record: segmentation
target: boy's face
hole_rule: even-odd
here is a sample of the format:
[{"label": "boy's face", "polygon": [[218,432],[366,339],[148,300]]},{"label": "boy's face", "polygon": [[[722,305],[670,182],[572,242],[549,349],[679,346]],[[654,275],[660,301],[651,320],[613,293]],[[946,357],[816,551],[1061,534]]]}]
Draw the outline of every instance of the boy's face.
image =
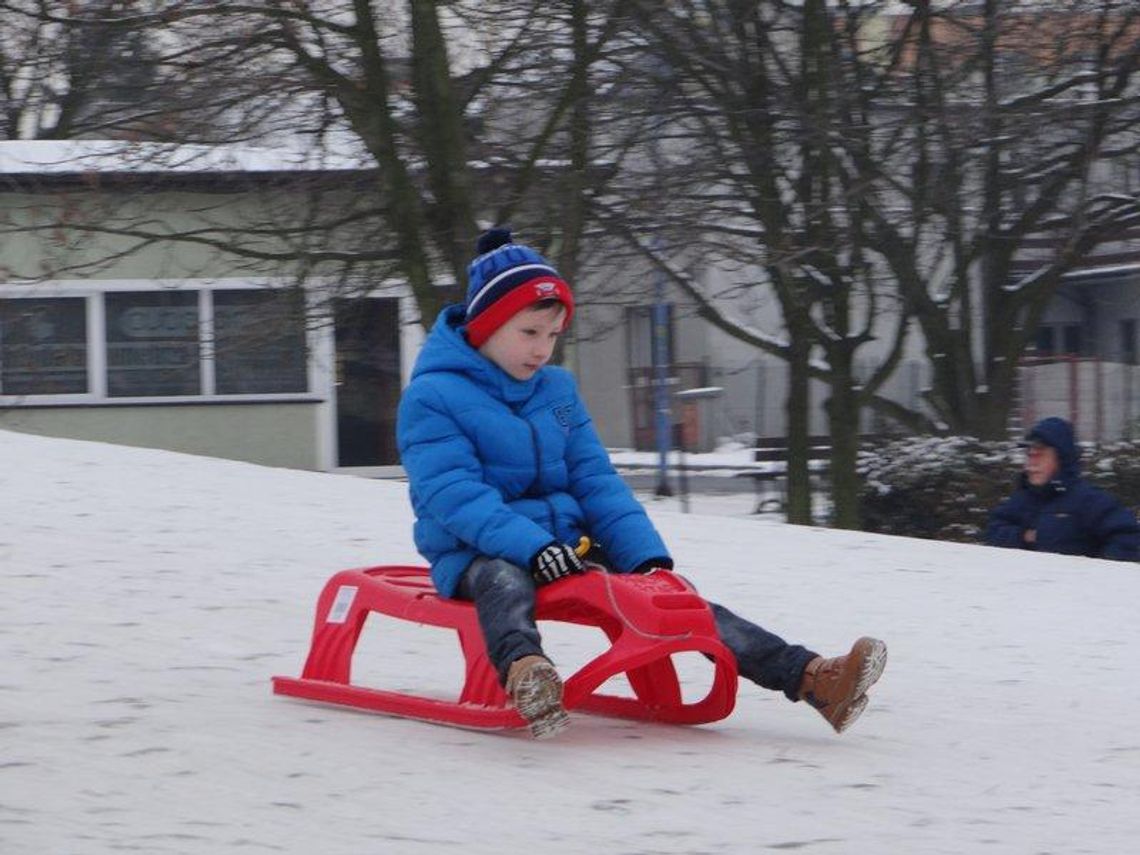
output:
[{"label": "boy's face", "polygon": [[1055,448],[1037,441],[1031,442],[1026,451],[1025,470],[1028,482],[1034,486],[1042,486],[1050,482],[1057,474],[1060,468],[1059,458]]},{"label": "boy's face", "polygon": [[528,380],[549,361],[562,330],[565,319],[566,310],[562,304],[556,303],[542,308],[529,307],[520,311],[494,332],[478,350],[515,380]]}]

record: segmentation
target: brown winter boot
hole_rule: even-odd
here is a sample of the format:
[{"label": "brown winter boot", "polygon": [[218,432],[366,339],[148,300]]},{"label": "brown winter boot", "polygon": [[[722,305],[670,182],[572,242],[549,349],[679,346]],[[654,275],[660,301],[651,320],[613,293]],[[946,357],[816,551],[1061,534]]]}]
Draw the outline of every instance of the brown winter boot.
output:
[{"label": "brown winter boot", "polygon": [[857,640],[848,655],[827,659],[818,656],[806,666],[798,696],[817,709],[839,734],[848,728],[863,711],[867,703],[866,691],[881,677],[887,658],[886,644],[876,639],[864,637]]},{"label": "brown winter boot", "polygon": [[528,655],[517,660],[509,666],[505,688],[519,714],[528,722],[531,734],[536,739],[546,739],[554,736],[569,726],[569,718],[562,706],[563,684],[553,665],[541,655]]}]

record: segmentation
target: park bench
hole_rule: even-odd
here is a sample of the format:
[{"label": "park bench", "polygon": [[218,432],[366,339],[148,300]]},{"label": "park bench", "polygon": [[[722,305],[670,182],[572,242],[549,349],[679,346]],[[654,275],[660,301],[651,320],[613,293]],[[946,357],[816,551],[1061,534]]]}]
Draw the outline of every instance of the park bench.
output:
[{"label": "park bench", "polygon": [[[787,473],[788,451],[787,437],[758,437],[753,458],[757,463],[768,464],[765,468],[741,473],[738,477],[752,478],[756,492],[757,503],[754,512],[759,513],[775,510],[782,511],[787,507]],[[825,489],[831,451],[830,436],[810,436],[808,458],[813,492]]]}]

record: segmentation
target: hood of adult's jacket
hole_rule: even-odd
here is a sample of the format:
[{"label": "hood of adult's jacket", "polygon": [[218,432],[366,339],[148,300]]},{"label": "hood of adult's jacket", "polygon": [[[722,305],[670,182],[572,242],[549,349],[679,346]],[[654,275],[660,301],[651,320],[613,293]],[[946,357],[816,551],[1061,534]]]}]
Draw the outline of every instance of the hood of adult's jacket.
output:
[{"label": "hood of adult's jacket", "polygon": [[516,380],[470,345],[464,335],[465,310],[463,304],[453,304],[444,308],[437,318],[413,366],[412,377],[438,372],[461,373],[493,396],[509,404],[524,401],[531,397],[543,374],[544,368],[527,380]]},{"label": "hood of adult's jacket", "polygon": [[1057,417],[1050,417],[1039,421],[1025,436],[1027,442],[1037,441],[1050,446],[1057,451],[1060,465],[1059,480],[1069,482],[1077,478],[1080,472],[1080,453],[1072,426],[1064,419]]}]

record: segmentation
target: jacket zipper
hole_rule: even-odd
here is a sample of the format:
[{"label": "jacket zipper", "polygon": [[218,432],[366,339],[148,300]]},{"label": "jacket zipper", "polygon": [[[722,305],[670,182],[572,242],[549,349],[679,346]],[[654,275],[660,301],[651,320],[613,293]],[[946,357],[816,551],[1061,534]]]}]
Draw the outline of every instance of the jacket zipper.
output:
[{"label": "jacket zipper", "polygon": [[554,536],[558,537],[556,513],[554,506],[547,496],[540,492],[542,468],[541,444],[537,427],[531,421],[525,420],[531,432],[535,451],[535,477],[527,489],[525,494],[536,498],[542,498],[548,510],[551,531]]}]

